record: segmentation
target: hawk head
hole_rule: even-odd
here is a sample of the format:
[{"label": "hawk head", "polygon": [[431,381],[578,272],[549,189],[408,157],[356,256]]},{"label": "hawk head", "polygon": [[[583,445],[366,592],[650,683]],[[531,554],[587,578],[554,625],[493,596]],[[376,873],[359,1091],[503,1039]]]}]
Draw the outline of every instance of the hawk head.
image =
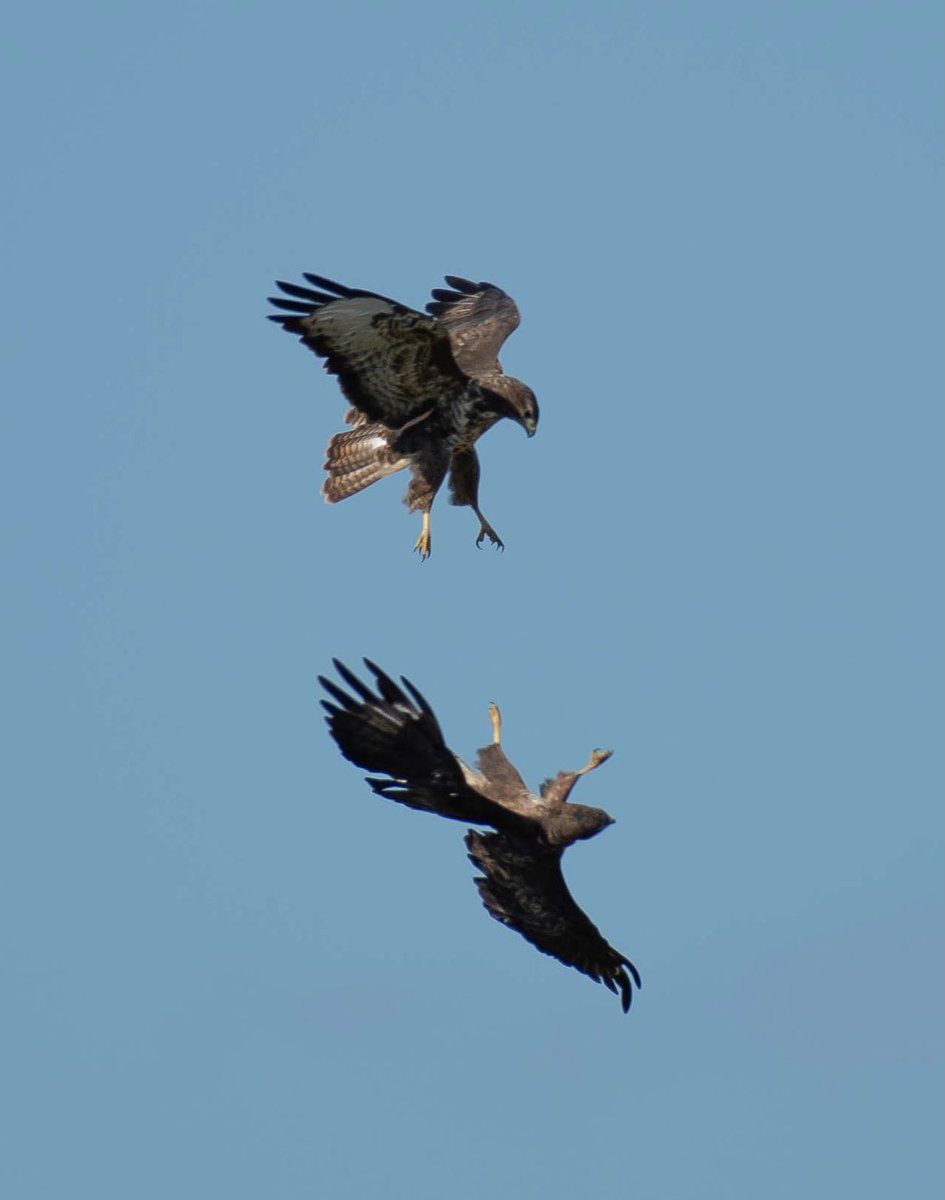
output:
[{"label": "hawk head", "polygon": [[484,381],[482,385],[487,404],[496,417],[506,417],[515,421],[524,428],[530,438],[536,432],[539,416],[539,408],[537,400],[531,389],[519,380],[503,374],[497,374]]},{"label": "hawk head", "polygon": [[556,846],[568,846],[579,840],[585,840],[593,837],[614,822],[614,818],[601,809],[573,803],[564,803],[559,811],[548,818],[544,823],[544,832],[549,844]]},{"label": "hawk head", "polygon": [[568,804],[566,811],[572,823],[572,835],[575,840],[583,840],[594,836],[610,825],[615,823],[615,819],[603,810],[598,808],[575,804]]}]

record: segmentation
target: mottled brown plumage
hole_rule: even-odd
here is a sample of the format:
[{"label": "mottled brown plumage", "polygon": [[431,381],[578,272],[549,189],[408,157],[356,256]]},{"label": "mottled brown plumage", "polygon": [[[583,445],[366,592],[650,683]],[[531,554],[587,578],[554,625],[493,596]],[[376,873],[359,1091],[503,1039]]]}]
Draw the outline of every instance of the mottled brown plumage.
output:
[{"label": "mottled brown plumage", "polygon": [[433,500],[449,470],[451,502],[472,507],[480,521],[477,546],[486,538],[501,548],[502,542],[478,507],[479,463],[473,443],[503,416],[517,421],[531,437],[538,423],[538,404],[528,386],[504,374],[497,358],[498,349],[520,320],[515,302],[497,287],[449,276],[446,280],[454,290],[437,289],[425,315],[375,293],[351,288],[306,272],[307,287],[279,281],[277,285],[290,298],[270,297],[271,303],[283,311],[269,316],[325,360],[326,369],[334,375],[353,406],[345,420],[354,427],[330,438],[324,466],[328,476],[321,490],[329,503],[344,499],[387,475],[409,467],[412,476],[405,498],[408,508],[423,513],[423,529],[415,547],[424,559],[430,552],[429,518]]},{"label": "mottled brown plumage", "polygon": [[497,832],[481,834],[470,829],[465,838],[470,858],[484,874],[475,880],[485,907],[493,917],[516,931],[541,950],[619,993],[625,1013],[631,1005],[632,985],[642,986],[635,965],[609,945],[572,898],[560,870],[563,851],[575,841],[592,837],[614,822],[603,810],[568,802],[576,780],[608,759],[610,752],[594,751],[587,765],[578,771],[560,772],[542,785],[539,796],[533,795],[501,748],[499,710],[492,705],[493,743],[477,751],[477,770],[469,767],[447,747],[435,715],[424,697],[404,678],[401,687],[369,660],[364,660],[375,678],[375,692],[336,659],[335,666],[351,693],[322,676],[320,681],[333,700],[324,702],[330,730],[343,755],[358,766],[388,778],[367,777],[374,792],[412,808],[472,824],[492,826]]}]

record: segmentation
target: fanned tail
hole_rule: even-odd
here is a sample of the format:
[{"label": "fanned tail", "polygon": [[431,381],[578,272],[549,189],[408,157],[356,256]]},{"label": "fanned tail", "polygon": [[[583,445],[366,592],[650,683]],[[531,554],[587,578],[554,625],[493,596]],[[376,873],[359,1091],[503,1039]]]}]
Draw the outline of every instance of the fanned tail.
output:
[{"label": "fanned tail", "polygon": [[399,470],[408,465],[408,460],[391,449],[390,443],[392,431],[386,426],[376,423],[364,423],[349,431],[334,435],[328,443],[324,468],[329,474],[321,489],[327,503],[335,503],[366,488],[378,480]]}]

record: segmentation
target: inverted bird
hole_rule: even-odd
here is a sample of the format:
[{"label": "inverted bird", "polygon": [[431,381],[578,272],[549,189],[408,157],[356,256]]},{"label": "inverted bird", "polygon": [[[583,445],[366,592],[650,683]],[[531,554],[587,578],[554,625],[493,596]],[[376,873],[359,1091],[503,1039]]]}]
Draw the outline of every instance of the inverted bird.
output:
[{"label": "inverted bird", "polygon": [[322,357],[352,406],[344,420],[353,428],[333,436],[328,443],[322,492],[329,504],[344,499],[386,476],[409,467],[412,476],[404,499],[410,511],[422,512],[422,529],[414,548],[424,560],[431,551],[430,512],[436,495],[448,471],[452,504],[471,507],[480,521],[477,546],[486,538],[499,549],[503,543],[478,506],[480,467],[474,443],[498,420],[509,417],[533,436],[540,415],[534,393],[522,382],[504,373],[496,355],[521,318],[514,300],[496,286],[447,275],[450,290],[436,288],[424,314],[374,292],[350,288],[315,274],[303,273],[310,287],[276,281],[285,297],[270,297],[270,302],[282,311],[269,317]]},{"label": "inverted bird", "polygon": [[412,808],[496,830],[490,834],[468,830],[465,840],[471,861],[484,873],[475,880],[484,906],[494,918],[520,933],[539,950],[560,960],[619,994],[624,1013],[630,1009],[633,985],[642,986],[634,963],[611,947],[570,895],[560,867],[564,850],[576,841],[592,837],[614,822],[604,810],[568,802],[577,780],[606,761],[612,752],[594,749],[586,765],[577,771],[561,772],[541,785],[539,796],[531,793],[501,746],[501,715],[493,703],[489,711],[493,732],[491,743],[477,752],[477,769],[471,768],[447,747],[431,706],[409,681],[402,677],[402,687],[369,660],[364,661],[374,677],[374,691],[336,659],[334,664],[350,693],[323,676],[320,681],[332,699],[323,701],[329,728],[344,757],[362,768],[388,776],[366,778],[375,793]]}]

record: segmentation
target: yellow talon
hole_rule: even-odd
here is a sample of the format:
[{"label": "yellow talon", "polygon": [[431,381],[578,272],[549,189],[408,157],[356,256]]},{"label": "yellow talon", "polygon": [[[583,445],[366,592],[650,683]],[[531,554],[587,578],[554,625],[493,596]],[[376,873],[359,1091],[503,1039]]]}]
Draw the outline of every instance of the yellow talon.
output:
[{"label": "yellow talon", "polygon": [[420,555],[422,561],[429,557],[431,550],[430,517],[429,511],[424,511],[422,515],[422,528],[421,533],[416,542],[414,548]]}]

